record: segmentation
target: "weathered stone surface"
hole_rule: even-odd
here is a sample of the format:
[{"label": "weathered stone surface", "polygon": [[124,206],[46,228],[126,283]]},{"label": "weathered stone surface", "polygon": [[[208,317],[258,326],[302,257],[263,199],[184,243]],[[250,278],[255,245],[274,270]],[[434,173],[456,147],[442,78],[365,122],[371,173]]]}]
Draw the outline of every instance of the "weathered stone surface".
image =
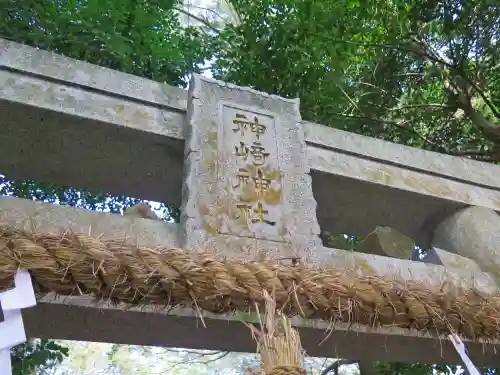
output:
[{"label": "weathered stone surface", "polygon": [[[236,314],[218,315],[180,308],[174,310],[148,306],[133,308],[117,305],[104,301],[98,303],[90,297],[60,297],[55,300],[53,295],[49,295],[34,308],[22,310],[28,337],[92,341],[137,345],[149,345],[166,347],[244,352],[255,352],[256,346],[249,329],[240,321],[250,322],[258,324],[258,317],[250,314]],[[410,333],[395,329],[378,330],[336,323],[334,332],[330,332],[331,326],[325,322],[316,322],[293,318],[291,323],[299,329],[303,347],[309,356],[339,358],[355,358],[365,361],[392,361],[412,363],[443,364],[461,364],[455,350],[448,340],[437,340],[427,334],[411,331]],[[500,345],[476,343],[466,343],[469,356],[477,366],[494,367],[498,365]],[[204,324],[199,320],[202,316]]]},{"label": "weathered stone surface", "polygon": [[[131,244],[148,247],[180,247],[180,225],[161,221],[130,217],[108,213],[97,212],[9,197],[0,197],[0,225],[9,225],[21,229],[57,233],[69,230],[86,234],[124,240]],[[474,287],[485,292],[497,291],[497,287],[485,272],[471,273],[460,266],[456,267],[452,265],[445,267],[406,260],[328,248],[320,248],[317,259],[317,265],[326,267],[331,266],[358,274],[371,274],[399,280],[415,280],[432,287],[440,286],[443,281],[466,287]],[[251,239],[226,235],[213,237],[207,244],[208,249],[211,249],[223,258],[236,259],[242,256],[241,249],[247,249],[248,253],[244,255],[245,259],[258,259],[264,253],[288,255],[287,244],[273,241]],[[253,247],[262,249],[262,254],[254,251]],[[290,259],[282,259],[289,264]],[[270,247],[265,251],[266,246]]]},{"label": "weathered stone surface", "polygon": [[380,184],[388,188],[398,189],[440,199],[452,200],[463,205],[476,205],[490,208],[496,210],[500,210],[500,189],[494,186],[477,189],[462,181],[457,181],[453,179],[449,179],[445,176],[437,176],[424,171],[418,171],[400,166],[394,166],[388,161],[376,160],[360,158],[359,155],[352,155],[342,152],[333,152],[324,149],[308,147],[308,154],[311,164],[316,170],[374,184]]},{"label": "weathered stone surface", "polygon": [[498,167],[489,163],[485,163],[469,159],[427,151],[422,149],[406,146],[336,129],[313,123],[303,121],[307,144],[321,148],[340,151],[356,155],[359,159],[370,159],[406,169],[412,169],[419,172],[449,178],[463,182],[495,188],[500,188],[500,180],[496,171]]},{"label": "weathered stone surface", "polygon": [[315,214],[316,202],[313,198],[304,138],[302,132],[298,102],[264,94],[247,88],[241,88],[195,75],[190,86],[186,137],[186,163],[184,185],[183,219],[185,242],[188,247],[201,245],[211,237],[222,235],[269,241],[283,242],[299,256],[313,259],[319,244],[319,229]]},{"label": "weathered stone surface", "polygon": [[167,107],[185,112],[187,104],[187,91],[182,89],[144,78],[73,59],[68,58],[61,55],[6,40],[0,38],[0,67],[7,67],[11,70],[30,73],[43,76],[61,84],[77,84],[79,89],[98,91],[102,94],[123,97],[133,101],[146,102],[162,107]]},{"label": "weathered stone surface", "polygon": [[[17,43],[0,39],[0,70],[4,67],[17,72],[16,78],[24,72],[47,78],[63,86],[67,83],[87,91],[93,90],[114,96],[174,109],[181,113],[185,113],[187,108],[187,91],[150,80],[95,65]],[[306,143],[332,150],[344,150],[361,158],[365,157],[387,162],[406,168],[410,167],[425,173],[432,173],[475,184],[500,188],[500,181],[496,178],[498,167],[490,164],[431,152],[379,140],[309,122],[303,121]],[[177,123],[169,123],[164,129],[169,137],[182,138],[183,122],[181,118]],[[62,93],[67,88],[61,88]]]},{"label": "weathered stone surface", "polygon": [[[3,40],[0,51],[0,148],[3,152],[0,161],[0,171],[11,178],[43,181],[180,205],[187,101],[187,91]],[[443,214],[471,205],[483,206],[498,211],[500,207],[500,192],[498,188],[498,166],[433,153],[378,140],[303,121],[314,195],[318,204],[317,215],[322,229],[335,233],[349,233],[366,237],[377,225],[391,227],[413,239],[421,246],[430,247],[432,231]]]},{"label": "weathered stone surface", "polygon": [[[500,191],[496,188],[489,188],[458,181],[392,165],[389,161],[366,159],[344,150],[330,150],[308,146],[308,155],[312,168],[313,190],[318,202],[317,214],[321,228],[334,233],[347,233],[364,237],[370,233],[376,225],[390,226],[416,241],[417,245],[424,247],[430,246],[433,229],[443,215],[471,205],[477,205],[496,210],[500,209]],[[332,186],[336,186],[333,194]]]},{"label": "weathered stone surface", "polygon": [[402,259],[411,259],[415,246],[414,241],[391,228],[387,227],[378,227],[371,233],[358,245],[357,250],[364,253],[368,253],[377,255],[386,256]]},{"label": "weathered stone surface", "polygon": [[[97,302],[89,296],[57,297],[48,294],[35,308],[23,310],[28,337],[95,341],[142,345],[155,345],[201,349],[244,351],[254,352],[255,344],[247,328],[240,321],[257,322],[256,315],[241,313],[220,315],[180,308],[169,309],[156,306],[126,307],[103,301]],[[459,363],[453,347],[445,340],[439,340],[423,333],[398,329],[374,329],[337,323],[332,334],[327,330],[332,328],[329,322],[306,320],[296,317],[291,321],[300,331],[303,344],[309,355],[352,358],[370,361],[374,360],[429,363]],[[0,201],[0,225],[12,225],[21,229],[55,232],[70,230],[112,238],[123,239],[130,243],[150,247],[179,246],[178,225],[165,223],[155,220],[129,218],[116,214],[100,213],[19,199],[2,197]],[[380,275],[401,280],[414,280],[437,288],[447,281],[455,285],[474,286],[486,292],[499,290],[489,277],[483,273],[473,274],[459,267],[445,267],[392,258],[389,263],[386,257],[325,248],[320,265],[330,265],[356,273]],[[477,365],[490,365],[499,360],[491,345],[468,343],[469,353]],[[228,243],[226,249],[218,245],[219,255],[232,258],[241,256]],[[206,327],[200,322],[200,313],[204,320]],[[273,242],[278,248],[280,243]]]},{"label": "weathered stone surface", "polygon": [[479,273],[483,272],[477,263],[473,260],[451,252],[434,247],[428,251],[421,261],[427,263],[429,263],[437,265],[441,265],[445,267],[461,268],[474,273]]},{"label": "weathered stone surface", "polygon": [[108,213],[98,213],[87,210],[52,204],[39,203],[28,200],[9,197],[0,197],[0,225],[14,226],[19,229],[38,232],[63,233],[68,230],[93,236],[99,236],[104,234],[107,238],[122,240],[135,245],[155,248],[156,247],[179,247],[178,225],[160,220],[153,220]]},{"label": "weathered stone surface", "polygon": [[490,273],[496,280],[500,281],[500,217],[496,212],[483,207],[469,207],[453,214],[447,217],[436,229],[434,233],[433,243],[434,247],[451,252],[472,260],[478,265],[482,271]]},{"label": "weathered stone surface", "polygon": [[[203,243],[220,256],[254,258],[271,255],[276,258],[297,254],[304,248],[309,249],[309,260],[321,265],[332,265],[359,274],[374,274],[402,280],[417,280],[436,288],[444,281],[466,287],[471,285],[488,292],[498,290],[489,275],[455,261],[444,267],[373,255],[347,252],[315,246],[317,225],[314,220],[304,225],[304,218],[313,217],[316,205],[310,194],[309,164],[316,182],[314,189],[327,229],[334,233],[343,231],[363,235],[378,225],[388,225],[413,238],[428,238],[430,230],[418,231],[444,214],[470,204],[500,210],[499,167],[431,153],[350,134],[315,124],[301,122],[296,101],[289,101],[217,82],[210,94],[197,97],[212,104],[225,92],[225,101],[247,114],[256,111],[265,123],[266,116],[274,118],[277,139],[275,160],[280,170],[281,202],[287,202],[276,215],[285,223],[286,232],[279,241],[236,236],[230,225],[219,226],[221,234],[207,238],[207,230],[196,220],[185,220],[183,229],[192,234],[191,244]],[[192,186],[211,167],[202,156],[212,138],[197,137],[184,122],[188,96],[185,91],[6,41],[0,39],[0,147],[3,151],[0,170],[11,177],[36,179],[179,204],[184,140],[187,152],[186,186]],[[167,319],[153,310],[126,312],[119,307],[106,306],[104,311],[85,297],[75,297],[54,302],[45,301],[26,313],[28,332],[32,336],[174,346],[253,351],[253,341],[234,334],[249,331],[238,321],[242,318],[205,314],[210,328],[200,330],[196,311],[177,308]],[[70,230],[126,240],[142,246],[178,246],[184,243],[179,236],[179,226],[158,221],[130,218],[5,198],[0,200],[0,223],[44,231]],[[381,360],[432,362],[455,361],[456,357],[449,344],[417,333],[397,330],[374,330],[359,326],[349,333],[346,326],[336,325],[336,333],[320,347],[328,324],[295,319],[294,323],[301,328],[306,349],[310,354]],[[498,217],[473,213],[473,226],[459,214],[444,238],[458,249],[476,249],[468,245],[479,237],[496,262]],[[498,363],[498,356],[484,353],[484,346],[469,345],[469,352],[477,364]],[[207,105],[209,117],[198,117],[199,125],[208,119],[219,119],[229,112]],[[221,192],[217,183],[199,188],[211,198]],[[185,201],[185,213],[200,213],[200,206],[195,202]],[[228,151],[219,140],[219,134],[225,140],[228,133],[217,132],[216,150]],[[473,232],[460,233],[460,225],[469,225]],[[261,231],[261,237],[273,236],[266,231]],[[256,317],[246,317],[242,320],[253,321]],[[304,140],[301,125],[307,130]]]},{"label": "weathered stone surface", "polygon": [[144,203],[140,203],[133,205],[125,210],[124,211],[124,216],[128,216],[147,219],[158,220],[162,220],[151,208],[148,204]]},{"label": "weathered stone surface", "polygon": [[[50,77],[31,75],[24,71],[4,70],[0,67],[0,148],[3,156],[0,160],[0,172],[12,179],[30,179],[114,194],[160,201],[172,204],[181,204],[181,180],[183,165],[183,140],[177,136],[182,134],[184,115],[169,108],[103,91],[98,91],[75,82],[70,85],[62,81],[55,81]],[[96,76],[100,85],[104,84],[97,69]],[[39,56],[35,52],[34,61]],[[59,67],[58,72],[65,71]]]}]

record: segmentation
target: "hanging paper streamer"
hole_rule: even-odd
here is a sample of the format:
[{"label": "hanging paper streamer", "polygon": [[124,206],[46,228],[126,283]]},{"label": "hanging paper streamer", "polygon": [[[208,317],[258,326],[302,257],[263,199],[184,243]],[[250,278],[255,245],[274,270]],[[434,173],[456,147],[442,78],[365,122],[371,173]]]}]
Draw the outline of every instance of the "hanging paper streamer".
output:
[{"label": "hanging paper streamer", "polygon": [[0,321],[0,374],[11,375],[12,373],[10,357],[10,349],[14,346],[22,343],[26,341],[26,336],[21,311],[21,309],[36,305],[36,300],[29,272],[25,270],[19,270],[15,277],[15,287],[0,294],[0,309],[4,319]]},{"label": "hanging paper streamer", "polygon": [[467,369],[470,375],[480,375],[479,371],[477,369],[470,359],[467,353],[465,345],[457,334],[450,334],[448,337],[454,346],[457,352],[460,356],[462,360],[463,363]]}]

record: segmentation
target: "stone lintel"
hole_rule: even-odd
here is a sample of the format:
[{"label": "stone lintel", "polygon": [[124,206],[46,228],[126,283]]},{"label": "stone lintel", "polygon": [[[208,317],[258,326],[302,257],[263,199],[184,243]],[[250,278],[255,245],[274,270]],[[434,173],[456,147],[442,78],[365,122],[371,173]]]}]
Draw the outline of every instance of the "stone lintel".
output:
[{"label": "stone lintel", "polygon": [[[240,322],[259,323],[256,315],[238,313],[223,315],[217,315],[179,308],[168,311],[164,309],[146,307],[136,308],[113,306],[105,302],[99,303],[88,297],[56,297],[49,295],[35,307],[22,311],[28,336],[32,337],[100,342],[195,349],[204,349],[243,352],[255,352],[256,346],[249,329]],[[332,333],[327,323],[308,321],[295,317],[291,323],[299,330],[303,346],[308,356],[338,358],[353,358],[363,361],[388,361],[431,364],[462,364],[454,348],[448,340],[435,338],[419,332],[396,329],[377,330],[354,326],[348,327],[344,324],[336,324]],[[480,343],[467,343],[468,353],[475,365],[494,367],[498,364],[500,345],[484,345]]]},{"label": "stone lintel", "polygon": [[0,197],[0,225],[11,226],[21,230],[45,233],[63,233],[68,230],[92,236],[104,236],[111,239],[123,240],[130,244],[147,247],[179,247],[178,224],[169,223],[159,220],[152,220],[120,215],[112,213],[98,212],[65,206],[36,202],[30,200],[8,197]]},{"label": "stone lintel", "polygon": [[435,264],[437,265],[441,265],[445,267],[461,267],[468,270],[472,272],[482,272],[478,264],[473,260],[446,250],[444,250],[434,247],[429,250],[427,254],[423,257],[422,262]]},{"label": "stone lintel", "polygon": [[[187,91],[5,40],[0,40],[0,149],[4,150],[0,163],[0,172],[12,179],[29,179],[180,205],[187,108]],[[421,246],[429,247],[436,217],[470,205],[481,206],[500,211],[499,166],[434,153],[370,138],[321,125],[302,121],[315,198],[318,203],[317,215],[322,229],[335,233],[347,233],[365,236],[377,225],[389,226],[413,239]]]},{"label": "stone lintel", "polygon": [[347,154],[355,155],[359,158],[369,160],[375,160],[382,163],[413,170],[418,172],[456,180],[467,183],[500,189],[500,180],[496,177],[499,166],[466,158],[448,155],[390,142],[309,122],[303,121],[307,144],[318,148],[334,150]]},{"label": "stone lintel", "polygon": [[[68,230],[93,236],[103,236],[104,238],[119,239],[131,244],[147,247],[177,248],[181,246],[180,225],[161,221],[130,217],[110,213],[96,212],[88,210],[37,202],[29,200],[9,197],[0,197],[0,225],[7,225],[23,230],[39,232],[60,233]],[[420,262],[330,248],[322,248],[315,264],[322,267],[329,266],[363,275],[374,275],[404,281],[418,281],[430,287],[438,288],[445,282],[464,287],[474,287],[486,293],[497,292],[497,286],[486,272],[464,270],[462,264],[450,264],[446,267]],[[206,243],[208,250],[216,250],[218,256],[230,259],[248,259],[253,260],[260,257],[258,252],[252,252],[252,243],[243,238],[235,238],[231,236],[218,236]],[[286,253],[286,245],[276,242],[261,240],[259,247],[266,245],[271,246],[266,252],[270,259],[280,260],[281,256]],[[290,263],[289,259],[284,259],[285,263]]]},{"label": "stone lintel", "polygon": [[132,101],[145,102],[164,108],[168,107],[181,112],[186,111],[187,101],[187,91],[181,88],[168,85],[134,75],[107,68],[76,59],[66,57],[62,55],[10,41],[0,38],[0,69],[5,68],[11,71],[26,75],[37,76],[48,81],[57,82],[64,85],[75,86],[82,90],[98,92],[112,96],[122,97]]},{"label": "stone lintel", "polygon": [[[500,190],[497,186],[484,185],[470,181],[449,178],[445,175],[437,175],[428,171],[393,164],[388,160],[362,157],[342,149],[326,149],[309,145],[307,149],[312,172],[314,194],[318,201],[318,219],[322,228],[333,233],[348,233],[353,235],[366,236],[378,225],[391,227],[416,241],[418,246],[429,247],[435,226],[441,221],[442,217],[468,206],[479,206],[500,212]],[[444,155],[438,155],[436,161]],[[334,190],[336,194],[332,194],[332,186]]]},{"label": "stone lintel", "polygon": [[[2,70],[0,65],[0,148],[5,156],[0,159],[0,172],[10,179],[27,179],[118,195],[122,195],[180,205],[182,180],[184,140],[178,136],[182,134],[184,114],[152,103],[93,89],[88,86],[52,80],[50,76],[31,75],[23,71]],[[78,78],[87,77],[90,73],[83,71],[72,73]],[[96,71],[93,77],[102,83],[104,78]],[[149,87],[145,85],[145,94]],[[75,68],[81,67],[75,63]]]},{"label": "stone lintel", "polygon": [[[125,308],[96,302],[88,296],[55,298],[47,296],[34,308],[23,311],[29,337],[97,341],[129,344],[254,352],[255,344],[247,329],[239,320],[253,322],[257,317],[242,313],[223,315],[203,313],[206,329],[195,310],[176,308],[167,312],[158,307]],[[337,324],[331,334],[326,332],[329,325],[325,322],[301,319],[297,317],[293,320],[295,326],[299,328],[304,345],[309,355],[354,358],[372,361],[376,360],[429,363],[458,363],[458,358],[449,343],[418,332],[398,329],[373,329],[355,326],[348,330],[345,325]],[[179,245],[179,225],[164,223],[160,221],[124,217],[117,214],[101,213],[14,198],[2,197],[0,201],[0,225],[11,225],[21,229],[54,232],[69,230],[125,240],[133,244],[152,247],[173,247]],[[460,267],[445,267],[428,264],[378,256],[333,249],[325,249],[320,265],[330,265],[361,274],[375,274],[394,279],[419,281],[437,288],[445,281],[464,286],[473,285],[486,292],[497,291],[496,286],[487,274],[469,272]],[[469,353],[477,365],[492,365],[500,358],[492,352],[493,348],[482,344],[469,344]],[[221,255],[237,258],[239,250],[227,243],[227,247],[218,246]]]},{"label": "stone lintel", "polygon": [[[61,55],[0,38],[0,69],[3,74],[8,71],[20,75],[36,77],[40,80],[56,82],[62,86],[75,87],[88,92],[94,92],[160,107],[168,107],[182,114],[186,113],[187,105],[187,91],[180,88],[162,84],[154,81],[70,58]],[[344,131],[319,124],[302,121],[306,141],[309,145],[324,149],[337,150],[356,155],[360,158],[373,159],[399,166],[404,168],[408,167],[426,173],[438,175],[485,186],[500,188],[500,181],[496,178],[499,167],[491,164],[437,153],[384,141]],[[183,138],[183,121],[176,124],[171,124],[163,129],[176,138]]]}]

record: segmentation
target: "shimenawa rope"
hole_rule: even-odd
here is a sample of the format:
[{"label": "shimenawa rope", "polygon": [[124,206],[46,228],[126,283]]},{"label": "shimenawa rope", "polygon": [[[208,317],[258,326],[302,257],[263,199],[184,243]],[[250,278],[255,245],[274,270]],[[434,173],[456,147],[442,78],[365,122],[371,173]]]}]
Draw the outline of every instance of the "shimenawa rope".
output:
[{"label": "shimenawa rope", "polygon": [[440,290],[432,290],[416,282],[405,283],[376,276],[355,276],[333,268],[323,269],[301,266],[287,266],[269,262],[219,260],[208,253],[167,248],[163,249],[138,248],[120,241],[95,238],[75,233],[53,234],[35,234],[4,227],[0,231],[0,290],[8,288],[17,269],[24,268],[30,270],[37,292],[56,292],[60,294],[92,294],[97,297],[133,304],[153,304],[194,307],[217,313],[247,310],[256,304],[264,307],[263,290],[273,294],[277,307],[288,316],[299,315],[306,318],[355,323],[372,326],[393,326],[446,334],[453,331],[467,338],[497,339],[500,335],[500,295],[484,295],[473,289],[464,290],[444,285]]}]

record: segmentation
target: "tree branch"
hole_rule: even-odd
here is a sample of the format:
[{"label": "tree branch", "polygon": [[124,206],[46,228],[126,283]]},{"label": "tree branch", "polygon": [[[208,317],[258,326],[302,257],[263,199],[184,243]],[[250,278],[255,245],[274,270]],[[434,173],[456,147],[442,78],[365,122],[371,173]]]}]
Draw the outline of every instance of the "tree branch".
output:
[{"label": "tree branch", "polygon": [[402,46],[404,45],[383,44],[377,43],[370,43],[353,41],[334,39],[335,40],[331,40],[331,42],[336,43],[341,43],[355,45],[366,47],[380,48],[389,49],[395,49],[409,52],[413,52],[412,48],[406,47]]},{"label": "tree branch", "polygon": [[333,40],[333,42],[357,45],[368,47],[392,49],[396,49],[402,51],[410,52],[430,62],[437,63],[451,69],[457,69],[463,78],[467,80],[468,82],[481,97],[497,118],[500,118],[500,113],[484,93],[470,77],[459,67],[449,63],[443,59],[427,47],[423,41],[414,38],[414,44],[413,48],[407,47],[402,44],[398,45],[357,42],[341,40]]},{"label": "tree branch", "polygon": [[391,77],[412,77],[410,76],[424,77],[429,75],[428,73],[418,72],[410,72],[406,73],[403,73],[391,75]]},{"label": "tree branch", "polygon": [[500,119],[500,114],[494,105],[490,101],[484,93],[477,85],[475,81],[468,76],[465,72],[462,67],[451,64],[443,60],[422,41],[414,37],[415,47],[412,52],[418,56],[429,61],[438,63],[452,69],[458,70],[460,74],[474,89],[481,97],[485,103],[491,110],[495,116]]},{"label": "tree branch", "polygon": [[[175,363],[171,365],[168,371],[172,370],[176,367],[180,365],[197,364],[208,364],[221,359],[225,357],[230,354],[230,352],[222,351],[203,352],[195,350],[181,350],[169,349],[168,351],[177,353],[186,352],[189,354],[193,354],[198,357],[192,358],[188,358],[184,360]],[[208,358],[204,360],[201,360],[202,357],[206,357],[208,356],[217,356],[214,358]]]},{"label": "tree branch", "polygon": [[222,20],[224,20],[224,16],[223,18],[219,13],[212,9],[207,8],[195,5],[189,5],[190,8],[195,8],[197,9],[206,11],[211,13]]},{"label": "tree branch", "polygon": [[410,52],[429,62],[433,62],[438,63],[445,66],[449,68],[456,68],[456,66],[444,60],[434,51],[429,47],[422,41],[416,38],[413,38],[413,44],[412,48],[405,49]]},{"label": "tree branch", "polygon": [[444,81],[444,88],[453,102],[454,101],[458,108],[462,109],[466,115],[472,122],[478,126],[488,135],[496,141],[500,140],[500,124],[493,123],[489,120],[481,113],[473,108],[471,101],[467,92],[465,92],[453,82],[447,79]]},{"label": "tree branch", "polygon": [[494,137],[498,140],[500,140],[500,124],[497,124],[490,121],[481,113],[472,108],[469,108],[468,111],[465,111],[471,120],[473,122],[483,129],[487,133]]},{"label": "tree branch", "polygon": [[184,9],[180,7],[175,7],[175,6],[172,8],[190,17],[199,22],[211,30],[218,34],[220,34],[220,30],[219,30],[212,25],[206,20],[200,17],[195,15]]},{"label": "tree branch", "polygon": [[426,143],[434,146],[441,150],[441,147],[435,143],[427,139],[427,138],[416,131],[413,128],[405,126],[404,124],[410,122],[407,120],[399,122],[388,120],[382,120],[367,116],[352,115],[337,113],[338,116],[350,118],[361,119],[378,123],[391,125],[411,133],[411,134],[415,135],[421,139]]},{"label": "tree branch", "polygon": [[456,106],[451,105],[447,105],[439,103],[430,103],[426,104],[412,104],[386,109],[389,111],[397,111],[410,108],[428,108],[447,109],[455,109],[456,111]]},{"label": "tree branch", "polygon": [[472,86],[474,89],[481,97],[484,101],[486,105],[490,108],[494,115],[499,119],[500,119],[500,113],[496,108],[490,101],[486,96],[482,90],[478,87],[474,80],[468,78],[468,76],[464,73],[462,69],[460,69],[460,70],[462,74]]},{"label": "tree branch", "polygon": [[345,365],[355,364],[359,362],[360,361],[344,359],[340,359],[332,363],[324,369],[322,370],[321,375],[326,375],[333,371],[334,375],[338,375],[338,371],[340,366]]}]

